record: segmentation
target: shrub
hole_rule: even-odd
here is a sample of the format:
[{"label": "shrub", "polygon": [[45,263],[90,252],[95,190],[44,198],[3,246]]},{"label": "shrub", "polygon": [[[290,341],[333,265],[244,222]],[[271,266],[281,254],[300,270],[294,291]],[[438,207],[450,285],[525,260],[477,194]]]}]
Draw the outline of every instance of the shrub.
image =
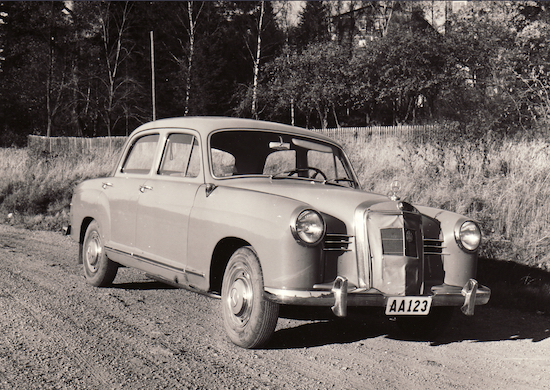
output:
[{"label": "shrub", "polygon": [[[482,256],[518,262],[550,271],[550,210],[547,206],[550,202],[550,142],[539,139],[494,139],[490,133],[481,138],[464,139],[440,136],[430,137],[421,142],[396,138],[339,139],[350,156],[364,190],[388,195],[392,180],[399,180],[402,185],[400,196],[412,203],[445,209],[467,215],[481,222],[485,238]],[[74,187],[85,179],[104,176],[110,172],[118,156],[118,151],[95,150],[91,152],[54,155],[32,152],[22,149],[0,149],[0,221],[21,224],[29,228],[52,229],[56,230],[67,224],[68,208]]]},{"label": "shrub", "polygon": [[21,224],[28,228],[36,228],[54,230],[60,229],[68,223],[68,210],[74,187],[80,182],[89,178],[104,176],[110,172],[117,157],[117,152],[111,152],[98,150],[88,153],[79,153],[56,155],[32,152],[26,149],[0,149],[0,176],[2,180],[0,187],[0,221],[7,220],[11,223]]},{"label": "shrub", "polygon": [[433,139],[424,143],[393,138],[368,140],[363,142],[340,140],[352,160],[364,189],[383,194],[388,194],[392,180],[399,180],[402,185],[401,196],[412,203],[445,209],[467,215],[480,221],[486,238],[482,256],[518,261],[524,264],[550,270],[550,209],[544,205],[550,204],[550,146],[550,142],[538,139],[522,140],[512,139],[496,140],[490,134],[482,138],[451,142]]}]

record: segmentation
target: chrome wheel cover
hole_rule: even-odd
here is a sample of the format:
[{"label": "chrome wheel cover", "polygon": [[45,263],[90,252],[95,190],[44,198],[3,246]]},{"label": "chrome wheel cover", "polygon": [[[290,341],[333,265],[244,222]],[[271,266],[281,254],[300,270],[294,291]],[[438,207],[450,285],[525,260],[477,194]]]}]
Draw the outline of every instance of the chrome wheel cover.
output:
[{"label": "chrome wheel cover", "polygon": [[86,264],[91,273],[95,273],[99,270],[99,261],[103,253],[101,241],[99,234],[95,231],[93,231],[90,236],[88,240],[86,245],[85,258]]},{"label": "chrome wheel cover", "polygon": [[230,281],[227,292],[226,304],[231,314],[231,320],[240,327],[245,326],[250,319],[253,306],[253,300],[254,296],[251,276],[251,272],[246,264],[242,262],[236,262],[229,271]]}]

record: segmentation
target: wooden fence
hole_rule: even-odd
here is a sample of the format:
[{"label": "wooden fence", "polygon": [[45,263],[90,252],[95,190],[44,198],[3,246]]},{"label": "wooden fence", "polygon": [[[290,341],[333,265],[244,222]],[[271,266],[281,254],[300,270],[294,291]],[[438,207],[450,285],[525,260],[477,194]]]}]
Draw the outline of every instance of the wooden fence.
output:
[{"label": "wooden fence", "polygon": [[43,151],[51,153],[80,153],[100,149],[110,149],[117,150],[121,149],[128,137],[97,137],[93,138],[75,137],[52,137],[29,135],[27,146],[31,149],[37,151]]},{"label": "wooden fence", "polygon": [[397,137],[408,138],[426,135],[438,130],[440,128],[435,125],[400,125],[396,126],[380,126],[358,127],[348,127],[319,129],[312,129],[312,130],[331,137],[337,138],[352,137],[356,139],[361,138],[363,139],[373,137],[387,138],[390,137]]},{"label": "wooden fence", "polygon": [[[28,135],[28,147],[33,150],[57,153],[85,152],[97,149],[111,149],[116,150],[122,148],[127,138],[123,136],[115,137],[98,137],[94,138],[72,137],[51,137]],[[310,129],[313,131],[335,138],[345,138],[352,137],[355,139],[366,139],[372,137],[401,137],[405,138],[420,137],[438,130],[437,125],[403,125],[401,126],[381,126],[359,127],[350,127],[319,129]]]}]

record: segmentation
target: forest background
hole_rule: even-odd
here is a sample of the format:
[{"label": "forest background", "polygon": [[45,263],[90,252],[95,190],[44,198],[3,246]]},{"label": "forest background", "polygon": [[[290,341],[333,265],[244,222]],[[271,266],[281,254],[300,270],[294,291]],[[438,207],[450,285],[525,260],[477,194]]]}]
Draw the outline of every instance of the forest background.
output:
[{"label": "forest background", "polygon": [[[140,124],[155,118],[194,115],[222,115],[259,118],[311,128],[409,124],[427,124],[432,131],[410,139],[364,137],[338,138],[350,156],[365,190],[387,194],[389,183],[396,178],[403,183],[402,195],[410,202],[456,211],[480,220],[485,237],[482,256],[514,263],[507,275],[485,268],[491,288],[502,284],[506,302],[515,298],[510,282],[532,289],[526,303],[545,296],[550,303],[550,169],[550,94],[550,4],[543,1],[449,2],[437,1],[187,2],[133,1],[0,2],[0,148],[0,211],[0,222],[42,229],[60,229],[67,221],[67,211],[74,186],[85,179],[109,174],[118,152],[110,148],[77,154],[52,154],[25,148],[28,135],[88,137],[125,136]],[[479,263],[482,271],[490,262]]]},{"label": "forest background", "polygon": [[101,136],[126,135],[143,122],[156,118],[192,115],[228,115],[272,120],[312,128],[446,122],[459,122],[459,134],[494,131],[506,135],[546,129],[549,112],[550,7],[544,2],[527,1],[467,2],[420,1],[238,2],[223,1],[187,2],[141,1],[135,2],[83,1],[11,2],[0,2],[0,146],[24,145],[28,134],[55,136]]}]

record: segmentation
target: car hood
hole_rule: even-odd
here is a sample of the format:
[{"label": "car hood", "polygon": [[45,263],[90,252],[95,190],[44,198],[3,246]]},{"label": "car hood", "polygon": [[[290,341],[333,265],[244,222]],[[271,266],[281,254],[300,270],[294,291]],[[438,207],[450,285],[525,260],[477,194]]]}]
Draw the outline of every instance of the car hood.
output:
[{"label": "car hood", "polygon": [[278,196],[294,199],[309,205],[313,208],[319,211],[333,216],[337,218],[349,221],[354,215],[356,208],[361,204],[367,207],[380,203],[390,202],[387,196],[380,195],[346,187],[324,184],[320,182],[303,180],[289,179],[251,178],[250,179],[240,178],[225,180],[223,184],[231,187],[271,194]]}]

